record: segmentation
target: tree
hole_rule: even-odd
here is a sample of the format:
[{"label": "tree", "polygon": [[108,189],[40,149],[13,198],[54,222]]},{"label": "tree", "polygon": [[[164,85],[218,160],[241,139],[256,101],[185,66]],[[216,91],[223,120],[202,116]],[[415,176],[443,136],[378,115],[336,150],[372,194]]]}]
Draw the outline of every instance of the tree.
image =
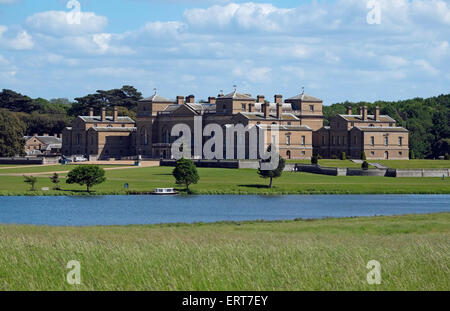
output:
[{"label": "tree", "polygon": [[59,176],[57,173],[54,173],[54,175],[50,177],[51,182],[55,185],[53,189],[56,190],[60,190],[59,183],[60,183]]},{"label": "tree", "polygon": [[[261,178],[270,178],[269,188],[272,188],[273,177],[274,178],[282,177],[281,176],[285,167],[285,159],[283,159],[279,154],[275,155],[279,157],[278,167],[273,170],[261,170],[261,168],[258,169],[258,173]],[[269,153],[271,150],[271,146],[269,146],[267,150]],[[270,159],[268,160],[260,161],[262,162],[270,162]]]},{"label": "tree", "polygon": [[365,160],[364,161],[367,159],[366,156],[365,152],[363,151],[361,154],[361,160]]},{"label": "tree", "polygon": [[22,156],[25,154],[24,146],[25,146],[24,134],[25,130],[25,124],[18,119],[13,113],[3,109],[0,109],[0,157],[10,157],[19,155]]},{"label": "tree", "polygon": [[38,104],[34,102],[31,98],[7,89],[3,89],[0,93],[0,108],[4,108],[16,112],[24,112],[29,113],[38,109],[39,108]]},{"label": "tree", "polygon": [[317,155],[313,155],[311,158],[311,164],[313,165],[317,165],[318,163],[318,157]]},{"label": "tree", "polygon": [[24,178],[24,182],[29,184],[31,185],[31,189],[29,190],[34,191],[37,189],[35,189],[35,185],[37,182],[37,177],[33,176],[23,176]]},{"label": "tree", "polygon": [[368,170],[369,166],[368,162],[367,161],[363,161],[362,165],[361,166],[363,170]]},{"label": "tree", "polygon": [[343,152],[342,151],[340,159],[342,160],[346,160],[347,159],[346,154],[347,153]]},{"label": "tree", "polygon": [[[98,111],[103,107],[114,106],[121,106],[127,109],[125,111],[132,111],[136,112],[138,102],[142,99],[142,95],[137,89],[132,86],[125,85],[121,89],[101,90],[97,90],[97,92],[93,94],[89,94],[83,97],[75,98],[76,102],[72,106],[69,111],[69,114],[75,116],[88,114],[89,108],[93,108]],[[129,116],[132,117],[132,114]]]},{"label": "tree", "polygon": [[195,184],[199,181],[199,177],[196,166],[192,160],[183,158],[178,160],[172,173],[176,180],[176,184],[181,185],[185,185],[187,193],[189,191],[189,184]]},{"label": "tree", "polygon": [[76,183],[80,185],[86,185],[87,189],[87,192],[90,192],[90,188],[95,185],[102,183],[106,181],[104,169],[96,165],[80,165],[69,172],[67,177],[66,183],[71,184]]}]

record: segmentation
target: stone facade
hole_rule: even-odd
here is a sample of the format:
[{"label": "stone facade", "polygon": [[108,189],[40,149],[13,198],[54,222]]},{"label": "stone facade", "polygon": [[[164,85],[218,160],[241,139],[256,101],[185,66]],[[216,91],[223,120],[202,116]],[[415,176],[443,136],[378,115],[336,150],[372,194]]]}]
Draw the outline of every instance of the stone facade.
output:
[{"label": "stone facade", "polygon": [[60,155],[61,153],[62,141],[60,137],[60,134],[56,134],[52,136],[45,134],[41,136],[35,134],[32,136],[24,136],[25,142],[25,153],[30,156],[33,155]]},{"label": "stone facade", "polygon": [[378,106],[376,107],[373,115],[368,115],[367,107],[363,106],[360,110],[359,114],[352,114],[352,110],[348,107],[346,115],[339,115],[333,118],[330,122],[330,126],[323,127],[314,132],[313,142],[315,154],[319,155],[325,158],[338,158],[345,152],[346,156],[356,159],[360,159],[364,151],[367,159],[377,160],[380,159],[398,159],[405,160],[409,159],[409,133],[406,129],[396,126],[396,121],[387,115],[380,115]]},{"label": "stone facade", "polygon": [[[396,126],[396,122],[388,116],[379,114],[378,108],[373,115],[368,115],[366,107],[362,107],[361,112],[355,116],[349,108],[346,115],[338,115],[330,121],[330,126],[323,127],[322,100],[303,93],[283,101],[282,95],[275,95],[272,103],[261,94],[254,98],[249,94],[241,94],[235,90],[227,95],[220,94],[216,97],[209,97],[207,102],[195,102],[195,96],[177,96],[175,100],[170,100],[156,94],[138,102],[136,122],[127,117],[119,117],[115,108],[112,116],[107,116],[104,108],[100,116],[94,116],[92,109],[89,116],[80,116],[73,121],[72,127],[66,128],[63,134],[63,154],[68,156],[73,155],[85,155],[92,159],[120,158],[139,155],[144,158],[157,158],[172,159],[171,146],[178,137],[171,135],[173,127],[178,124],[187,125],[192,132],[191,143],[200,140],[203,145],[212,137],[214,130],[203,135],[205,131],[218,125],[223,131],[223,158],[228,158],[225,146],[227,129],[240,124],[244,127],[266,128],[275,124],[279,126],[279,153],[286,159],[310,159],[313,154],[318,154],[326,158],[339,156],[344,152],[352,158],[360,158],[363,151],[368,159],[408,159],[408,130]],[[249,158],[249,132],[242,136],[234,133],[234,156],[239,159]],[[237,145],[244,143],[245,155],[237,155]],[[268,144],[272,136],[263,138],[258,135],[257,141],[263,140]],[[245,137],[245,141],[238,140],[238,136]],[[194,133],[201,136],[194,138]]]},{"label": "stone facade", "polygon": [[133,156],[136,154],[135,147],[135,132],[136,130],[135,123],[130,117],[119,117],[117,108],[114,108],[112,116],[106,116],[106,108],[103,108],[100,116],[95,116],[92,108],[89,116],[78,116],[72,123],[72,127],[65,128],[63,131],[62,154],[66,156],[84,156],[92,160],[100,160],[112,158],[119,158],[127,156]]}]

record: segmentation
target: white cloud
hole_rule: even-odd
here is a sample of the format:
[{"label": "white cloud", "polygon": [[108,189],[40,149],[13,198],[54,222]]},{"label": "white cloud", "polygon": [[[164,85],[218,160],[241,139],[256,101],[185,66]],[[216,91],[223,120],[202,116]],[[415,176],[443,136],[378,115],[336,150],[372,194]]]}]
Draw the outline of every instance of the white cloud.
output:
[{"label": "white cloud", "polygon": [[32,36],[28,32],[24,30],[19,31],[13,37],[9,36],[8,37],[4,37],[5,34],[9,33],[8,27],[0,25],[0,46],[4,47],[8,49],[19,50],[28,50],[33,48],[34,44]]},{"label": "white cloud", "polygon": [[102,32],[108,24],[108,19],[103,16],[98,16],[94,13],[90,12],[80,12],[80,23],[78,24],[71,19],[72,17],[70,12],[60,11],[47,11],[45,12],[37,13],[27,18],[26,22],[27,26],[34,30],[42,33],[60,36],[90,34]]},{"label": "white cloud", "polygon": [[434,67],[427,61],[423,59],[419,59],[419,60],[414,61],[415,66],[416,65],[422,70],[426,73],[430,74],[431,75],[437,75],[439,74],[439,70]]}]

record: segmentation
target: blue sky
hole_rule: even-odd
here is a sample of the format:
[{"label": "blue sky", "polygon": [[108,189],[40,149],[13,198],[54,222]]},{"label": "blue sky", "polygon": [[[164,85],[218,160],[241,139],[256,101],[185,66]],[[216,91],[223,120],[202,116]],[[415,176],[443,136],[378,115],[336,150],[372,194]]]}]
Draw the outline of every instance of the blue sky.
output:
[{"label": "blue sky", "polygon": [[[146,96],[151,95],[156,87],[161,95],[172,98],[178,95],[195,94],[198,100],[214,96],[221,90],[231,91],[235,83],[242,92],[265,95],[268,99],[279,93],[289,97],[298,94],[303,86],[307,93],[324,99],[325,104],[349,100],[355,101],[394,100],[416,97],[428,97],[450,92],[450,0],[302,0],[270,1],[184,0],[78,0],[81,9],[79,24],[66,6],[69,0],[0,0],[0,88],[9,88],[34,97],[54,98],[59,97],[73,98],[104,89],[118,88],[126,84],[135,86]],[[368,23],[368,15],[380,18],[378,23]]]}]

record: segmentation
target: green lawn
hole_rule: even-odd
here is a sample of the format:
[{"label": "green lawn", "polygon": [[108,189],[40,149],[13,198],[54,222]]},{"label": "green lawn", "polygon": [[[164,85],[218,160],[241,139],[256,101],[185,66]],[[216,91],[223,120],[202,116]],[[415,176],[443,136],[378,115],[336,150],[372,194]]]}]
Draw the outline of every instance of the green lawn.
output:
[{"label": "green lawn", "polygon": [[[0,290],[241,290],[450,290],[450,213],[441,214],[300,221],[224,223],[211,224],[96,227],[56,227],[0,225]],[[72,259],[81,263],[81,285],[70,285],[65,281],[68,271],[66,265]],[[369,285],[366,280],[369,270],[365,267],[371,259],[381,262],[381,285]]]},{"label": "green lawn", "polygon": [[[401,178],[354,176],[331,176],[302,173],[284,172],[282,177],[274,180],[274,187],[271,189],[265,188],[269,181],[258,176],[255,169],[234,169],[198,168],[200,179],[198,184],[190,186],[194,193],[201,194],[350,194],[371,193],[375,194],[421,193],[435,194],[440,193],[450,193],[450,178]],[[143,192],[152,190],[157,187],[176,187],[172,173],[173,167],[146,167],[115,170],[106,171],[107,181],[103,184],[93,187],[97,194],[125,194],[124,184],[128,183],[131,191]],[[67,185],[62,178],[61,185],[64,191],[34,192],[29,191],[29,185],[25,184],[22,176],[0,176],[0,195],[11,195],[74,194],[81,193],[86,188],[76,185]],[[39,176],[37,185],[38,189],[52,186],[49,177]]]},{"label": "green lawn", "polygon": [[374,163],[379,163],[384,166],[391,168],[406,169],[429,169],[450,168],[450,160],[426,160],[418,159],[420,160],[413,159],[415,160],[382,160],[368,161]]},{"label": "green lawn", "polygon": [[[52,172],[65,171],[69,171],[78,165],[62,165],[58,164],[60,165],[55,165],[37,166],[27,167],[26,165],[18,166],[13,167],[15,168],[7,169],[0,169],[0,174],[6,174],[35,173]],[[99,165],[99,166],[104,168],[119,167],[128,167],[125,165]]]}]

